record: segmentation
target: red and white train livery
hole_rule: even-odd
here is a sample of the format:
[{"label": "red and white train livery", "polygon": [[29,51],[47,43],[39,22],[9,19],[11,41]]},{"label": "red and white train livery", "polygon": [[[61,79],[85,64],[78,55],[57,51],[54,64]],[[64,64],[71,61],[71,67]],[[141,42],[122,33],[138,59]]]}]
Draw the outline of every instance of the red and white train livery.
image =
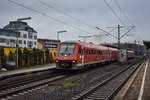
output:
[{"label": "red and white train livery", "polygon": [[118,49],[102,46],[94,45],[94,44],[78,42],[68,42],[70,41],[66,42],[68,41],[60,43],[58,45],[56,57],[56,68],[59,69],[78,69],[86,67],[92,64],[96,64],[104,62],[108,62],[117,60],[118,56],[117,58],[118,53]]}]

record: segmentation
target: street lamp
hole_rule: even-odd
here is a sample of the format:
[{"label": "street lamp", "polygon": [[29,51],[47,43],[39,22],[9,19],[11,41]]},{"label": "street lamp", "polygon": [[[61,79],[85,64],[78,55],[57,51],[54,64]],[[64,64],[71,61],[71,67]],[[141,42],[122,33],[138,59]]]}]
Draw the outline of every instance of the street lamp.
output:
[{"label": "street lamp", "polygon": [[18,64],[19,66],[18,61],[18,51],[19,45],[18,41],[19,33],[17,31],[16,36],[17,39],[16,44],[17,53],[16,56],[16,65],[18,69]]},{"label": "street lamp", "polygon": [[57,40],[59,40],[59,34],[61,33],[68,32],[65,30],[61,31],[58,31],[57,34]]}]

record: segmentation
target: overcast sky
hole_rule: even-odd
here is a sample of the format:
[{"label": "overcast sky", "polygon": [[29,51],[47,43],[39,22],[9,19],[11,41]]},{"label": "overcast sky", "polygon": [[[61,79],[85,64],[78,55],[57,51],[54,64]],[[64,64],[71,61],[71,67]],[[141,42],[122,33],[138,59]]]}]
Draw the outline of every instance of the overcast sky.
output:
[{"label": "overcast sky", "polygon": [[[130,32],[129,33],[130,35],[124,37],[121,41],[131,42],[135,40],[140,41],[145,40],[149,40],[150,34],[149,35],[150,25],[149,21],[150,17],[150,0],[106,0],[109,5],[113,10],[113,12],[103,0],[42,0],[42,2],[39,0],[1,0],[0,5],[0,20],[1,18],[0,24],[0,28],[2,28],[6,25],[11,21],[15,20],[18,18],[28,17],[32,17],[32,20],[25,21],[38,32],[38,38],[56,39],[57,38],[56,33],[59,31],[67,30],[67,32],[60,34],[60,37],[61,41],[70,40],[80,40],[79,36],[94,36],[92,37],[87,39],[88,42],[92,41],[93,42],[99,44],[97,43],[108,42],[106,43],[113,42],[117,42],[115,41],[117,40],[110,36],[104,36],[104,33],[101,31],[96,29],[97,26],[107,31],[116,36],[117,36],[117,28],[113,29],[112,27],[117,27],[118,23],[119,24],[124,27],[121,28],[121,34],[123,34],[128,31],[131,27],[128,26],[135,26],[135,28]],[[30,8],[30,10],[19,6],[9,1],[14,1],[25,6],[26,7]],[[35,11],[38,11],[38,13],[34,12]],[[115,14],[113,13],[114,10]]]}]

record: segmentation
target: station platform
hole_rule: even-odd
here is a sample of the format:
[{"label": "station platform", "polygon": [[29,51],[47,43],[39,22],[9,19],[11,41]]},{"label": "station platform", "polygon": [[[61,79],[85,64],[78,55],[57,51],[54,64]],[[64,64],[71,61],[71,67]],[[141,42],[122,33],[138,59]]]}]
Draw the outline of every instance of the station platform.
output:
[{"label": "station platform", "polygon": [[150,59],[148,59],[143,62],[143,63],[136,71],[124,86],[121,90],[116,96],[114,99],[115,100],[150,100]]},{"label": "station platform", "polygon": [[0,79],[4,79],[2,78],[6,77],[4,78],[18,75],[21,75],[31,73],[42,71],[50,69],[56,68],[56,64],[55,63],[53,64],[43,65],[43,66],[36,68],[32,68],[28,67],[28,69],[20,69],[14,70],[3,72],[0,73]]}]

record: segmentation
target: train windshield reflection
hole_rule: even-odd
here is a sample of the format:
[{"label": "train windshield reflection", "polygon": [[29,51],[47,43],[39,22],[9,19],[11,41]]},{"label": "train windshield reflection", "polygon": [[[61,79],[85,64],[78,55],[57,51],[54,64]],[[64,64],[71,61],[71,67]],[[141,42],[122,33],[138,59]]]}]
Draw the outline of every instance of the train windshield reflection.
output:
[{"label": "train windshield reflection", "polygon": [[73,56],[75,47],[75,44],[61,44],[59,52],[59,56]]}]

